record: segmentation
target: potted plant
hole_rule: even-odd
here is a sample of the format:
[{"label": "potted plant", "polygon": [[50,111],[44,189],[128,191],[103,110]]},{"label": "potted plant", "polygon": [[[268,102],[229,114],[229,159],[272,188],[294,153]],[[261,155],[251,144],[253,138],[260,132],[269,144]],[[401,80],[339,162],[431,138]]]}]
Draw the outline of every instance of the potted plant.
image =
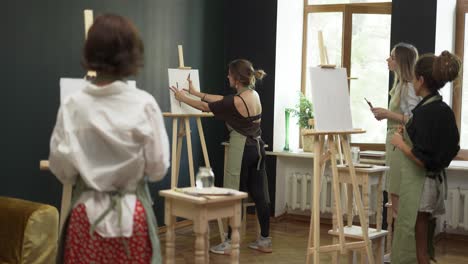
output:
[{"label": "potted plant", "polygon": [[311,101],[301,92],[299,95],[299,102],[295,105],[296,109],[292,110],[293,115],[298,118],[298,124],[301,132],[302,140],[303,151],[308,152],[313,152],[313,136],[303,135],[308,130],[312,130],[314,127],[314,122],[313,105]]}]

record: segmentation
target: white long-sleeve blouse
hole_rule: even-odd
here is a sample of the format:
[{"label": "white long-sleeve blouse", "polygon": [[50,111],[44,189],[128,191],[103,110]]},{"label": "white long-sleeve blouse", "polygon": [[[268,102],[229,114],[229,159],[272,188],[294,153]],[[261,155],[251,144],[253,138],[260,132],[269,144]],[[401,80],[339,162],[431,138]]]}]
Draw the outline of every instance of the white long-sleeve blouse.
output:
[{"label": "white long-sleeve blouse", "polygon": [[121,201],[122,205],[122,223],[119,225],[119,216],[115,210],[108,214],[96,227],[97,233],[104,237],[132,236],[133,214],[135,209],[136,197],[134,193],[139,182],[147,175],[150,181],[160,181],[165,175],[169,166],[169,143],[161,111],[155,99],[145,91],[129,87],[126,82],[116,81],[108,85],[99,87],[89,83],[84,90],[73,94],[64,101],[59,110],[55,127],[51,138],[49,159],[50,169],[62,183],[75,183],[79,176],[91,190],[83,193],[76,204],[84,203],[86,207],[86,212],[90,222],[94,223],[97,219],[110,205],[110,195],[105,192],[118,191],[128,192]]}]

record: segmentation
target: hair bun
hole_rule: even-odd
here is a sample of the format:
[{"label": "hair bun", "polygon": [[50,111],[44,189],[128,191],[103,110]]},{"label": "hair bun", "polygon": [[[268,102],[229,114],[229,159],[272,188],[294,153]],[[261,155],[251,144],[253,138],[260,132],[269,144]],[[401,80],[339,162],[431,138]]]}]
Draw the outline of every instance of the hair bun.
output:
[{"label": "hair bun", "polygon": [[446,50],[445,50],[439,56],[435,56],[433,64],[433,76],[435,80],[445,82],[452,81],[457,78],[460,72],[461,68],[461,62],[459,58],[455,55]]},{"label": "hair bun", "polygon": [[260,80],[261,80],[266,76],[266,72],[265,71],[260,69],[261,70],[255,70],[254,73],[255,79]]}]

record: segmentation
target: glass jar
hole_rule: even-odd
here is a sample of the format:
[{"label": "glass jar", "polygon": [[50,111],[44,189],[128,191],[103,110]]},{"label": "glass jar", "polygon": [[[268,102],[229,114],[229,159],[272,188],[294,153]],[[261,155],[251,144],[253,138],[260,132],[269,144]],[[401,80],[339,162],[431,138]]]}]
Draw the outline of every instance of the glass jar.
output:
[{"label": "glass jar", "polygon": [[358,147],[351,147],[351,155],[352,163],[355,164],[359,164],[360,162],[360,148]]},{"label": "glass jar", "polygon": [[214,186],[214,174],[211,168],[209,167],[199,167],[198,174],[197,172],[196,179],[196,188],[209,188]]}]

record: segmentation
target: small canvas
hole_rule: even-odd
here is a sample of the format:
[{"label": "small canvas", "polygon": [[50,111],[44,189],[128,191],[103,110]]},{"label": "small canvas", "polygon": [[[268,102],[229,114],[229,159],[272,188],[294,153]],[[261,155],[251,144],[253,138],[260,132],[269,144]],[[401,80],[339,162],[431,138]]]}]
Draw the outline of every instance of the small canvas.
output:
[{"label": "small canvas", "polygon": [[[83,90],[89,83],[89,81],[88,81],[83,78],[60,78],[60,102],[63,103],[67,97],[76,92]],[[127,83],[130,87],[135,88],[136,88],[136,81],[132,80],[128,80]]]},{"label": "small canvas", "polygon": [[347,80],[346,69],[342,68],[330,69],[316,67],[309,68],[311,84],[312,100],[314,112],[315,128],[318,131],[349,131],[353,129],[352,122],[352,118],[350,104],[350,99]]},{"label": "small canvas", "polygon": [[[178,69],[168,69],[169,82],[169,86],[178,87],[179,90],[186,89],[188,90],[189,84],[187,78],[189,74],[193,84],[194,88],[199,91],[200,87],[199,76],[198,70],[190,69],[192,70]],[[171,113],[176,114],[199,114],[203,112],[184,103],[180,103],[180,102],[176,100],[174,95],[171,91],[170,95]],[[195,100],[200,100],[200,98],[191,95],[187,93],[187,96]]]}]

